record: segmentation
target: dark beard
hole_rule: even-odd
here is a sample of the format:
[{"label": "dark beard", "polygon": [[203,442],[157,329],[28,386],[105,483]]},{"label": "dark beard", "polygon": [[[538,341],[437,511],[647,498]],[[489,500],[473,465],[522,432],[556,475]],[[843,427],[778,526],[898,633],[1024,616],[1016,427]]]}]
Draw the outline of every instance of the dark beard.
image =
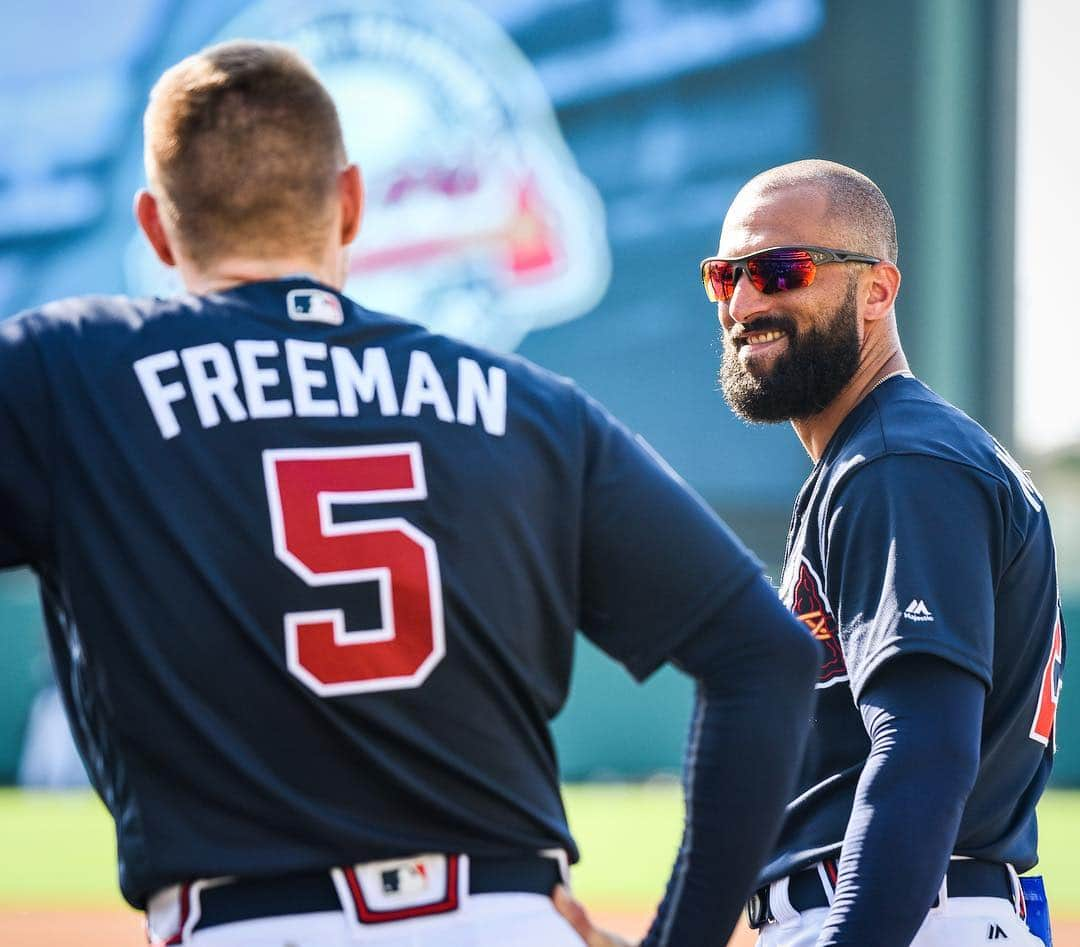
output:
[{"label": "dark beard", "polygon": [[852,378],[859,365],[860,351],[855,283],[849,284],[845,299],[824,328],[813,328],[797,333],[794,319],[783,315],[764,317],[754,322],[755,328],[776,328],[787,332],[788,350],[777,359],[768,375],[756,378],[740,362],[734,344],[726,333],[723,338],[723,357],[718,377],[724,397],[735,413],[747,421],[771,423],[814,416],[829,405]]}]

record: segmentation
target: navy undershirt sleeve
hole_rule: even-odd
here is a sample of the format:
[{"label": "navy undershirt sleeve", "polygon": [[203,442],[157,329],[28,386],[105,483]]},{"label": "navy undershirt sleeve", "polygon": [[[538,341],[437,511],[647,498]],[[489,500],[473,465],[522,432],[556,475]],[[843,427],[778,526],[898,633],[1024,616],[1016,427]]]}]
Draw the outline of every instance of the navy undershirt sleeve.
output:
[{"label": "navy undershirt sleeve", "polygon": [[685,768],[686,821],[681,848],[663,901],[642,947],[705,947],[725,943],[753,887],[755,877],[777,837],[784,806],[792,794],[807,732],[819,655],[816,643],[785,609],[765,579],[758,576],[730,600],[724,611],[679,647],[674,662],[698,680],[697,698]]},{"label": "navy undershirt sleeve", "polygon": [[979,677],[936,656],[918,654],[895,657],[871,678],[858,703],[872,746],[860,780],[844,840],[834,900],[817,946],[873,944],[877,947],[905,947],[910,944],[935,899],[948,866],[968,794],[974,784],[979,762],[982,718],[986,689]]}]

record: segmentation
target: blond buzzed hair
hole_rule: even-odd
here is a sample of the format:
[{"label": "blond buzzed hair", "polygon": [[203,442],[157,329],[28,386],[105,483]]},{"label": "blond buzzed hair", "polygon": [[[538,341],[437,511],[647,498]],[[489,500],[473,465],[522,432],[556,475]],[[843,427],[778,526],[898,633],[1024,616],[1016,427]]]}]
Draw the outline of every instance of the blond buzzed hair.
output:
[{"label": "blond buzzed hair", "polygon": [[811,186],[821,191],[829,202],[830,217],[838,221],[851,238],[853,245],[842,248],[875,256],[896,263],[898,256],[898,241],[894,214],[882,191],[869,177],[846,165],[821,159],[806,159],[778,166],[756,176],[745,185],[744,190],[755,190],[763,194],[790,187]]},{"label": "blond buzzed hair", "polygon": [[318,255],[324,249],[334,217],[338,175],[347,162],[340,124],[334,102],[308,63],[283,44],[237,40],[209,47],[169,68],[153,87],[144,118],[146,172],[150,188],[176,233],[187,256],[198,266],[226,256],[260,257]]}]

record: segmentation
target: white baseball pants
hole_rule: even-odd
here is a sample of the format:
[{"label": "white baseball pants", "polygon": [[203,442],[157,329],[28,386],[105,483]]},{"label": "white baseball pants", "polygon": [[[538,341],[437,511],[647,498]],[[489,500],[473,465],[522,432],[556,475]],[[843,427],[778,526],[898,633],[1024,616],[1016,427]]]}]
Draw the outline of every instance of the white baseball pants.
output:
[{"label": "white baseball pants", "polygon": [[536,894],[497,893],[468,896],[457,912],[361,927],[349,924],[343,912],[325,912],[262,918],[217,926],[193,932],[181,943],[195,947],[434,947],[507,947],[581,947],[581,939],[556,911],[550,898]]},{"label": "white baseball pants", "polygon": [[[1004,947],[1043,947],[1041,940],[1031,933],[1010,902],[1003,898],[964,897],[942,900],[940,906],[931,909],[912,942],[910,947],[986,947],[990,942],[1000,940]],[[782,912],[775,910],[778,920],[765,926],[760,932],[756,947],[814,947],[828,914],[828,908],[822,906],[799,913],[793,910]]]}]

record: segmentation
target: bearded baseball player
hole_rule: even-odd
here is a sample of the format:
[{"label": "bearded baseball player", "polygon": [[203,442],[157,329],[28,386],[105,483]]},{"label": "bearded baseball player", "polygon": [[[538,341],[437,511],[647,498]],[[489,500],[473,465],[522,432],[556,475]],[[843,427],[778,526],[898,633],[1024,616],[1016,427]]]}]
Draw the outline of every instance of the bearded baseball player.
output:
[{"label": "bearded baseball player", "polygon": [[809,747],[780,838],[749,907],[764,947],[827,945],[958,947],[998,939],[1033,945],[1018,876],[1037,863],[1035,807],[1050,774],[1054,749],[1054,719],[1065,649],[1053,542],[1044,503],[1024,471],[984,429],[912,376],[900,344],[894,306],[900,282],[894,214],[874,182],[850,168],[819,160],[778,167],[751,180],[736,197],[725,219],[717,255],[701,264],[706,291],[717,304],[723,336],[722,388],[731,407],[747,421],[790,421],[815,466],[797,498],[786,550],[782,596],[825,646]]},{"label": "bearded baseball player", "polygon": [[[513,357],[496,356],[363,308],[340,293],[363,202],[358,170],[347,162],[335,107],[309,66],[283,46],[242,42],[209,48],[167,71],[153,90],[145,118],[148,189],[136,196],[136,217],[159,258],[179,271],[188,293],[175,299],[81,298],[50,304],[0,325],[0,566],[31,564],[40,576],[53,660],[77,743],[94,785],[116,821],[121,889],[130,904],[145,910],[154,943],[220,947],[397,945],[557,947],[581,943],[551,899],[577,852],[566,825],[548,722],[566,699],[576,627],[640,678],[672,660],[699,682],[688,765],[687,837],[648,942],[658,945],[703,945],[732,926],[773,841],[797,774],[798,744],[749,768],[737,764],[763,743],[805,739],[819,649],[773,594],[756,562],[711,511],[626,429],[572,384]],[[736,826],[714,816],[731,798],[749,800]]]},{"label": "bearded baseball player", "polygon": [[[781,834],[747,909],[761,946],[962,947],[1000,940],[1013,944],[1049,944],[1049,921],[1040,928],[1027,901],[1046,907],[1040,879],[1017,878],[1037,863],[1035,807],[1051,773],[1055,741],[1055,714],[1065,652],[1053,542],[1044,502],[1024,471],[984,429],[912,376],[900,344],[894,307],[900,282],[894,215],[877,185],[851,168],[824,161],[804,161],[769,170],[744,185],[726,214],[717,254],[700,264],[706,292],[717,307],[723,336],[722,390],[735,413],[751,422],[791,421],[814,466],[796,501],[785,556],[782,598],[824,646],[808,748]],[[607,943],[572,903],[566,913],[593,945]]]}]

